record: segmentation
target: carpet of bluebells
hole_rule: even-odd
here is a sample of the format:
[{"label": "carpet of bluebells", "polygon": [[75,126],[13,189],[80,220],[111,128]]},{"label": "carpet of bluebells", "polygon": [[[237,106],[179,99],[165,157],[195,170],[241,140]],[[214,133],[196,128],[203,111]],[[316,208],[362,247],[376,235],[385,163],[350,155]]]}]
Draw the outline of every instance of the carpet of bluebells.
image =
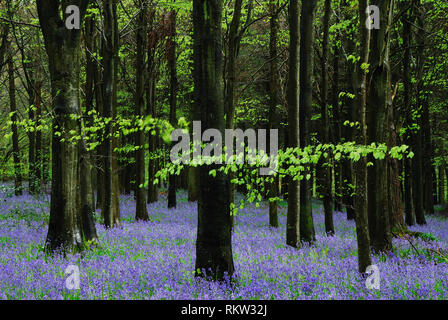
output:
[{"label": "carpet of bluebells", "polygon": [[[406,239],[394,239],[394,252],[372,257],[380,272],[380,290],[367,289],[364,279],[357,273],[357,257],[354,221],[347,221],[345,213],[334,213],[336,234],[333,238],[325,236],[323,212],[319,204],[314,205],[314,215],[317,241],[298,250],[285,246],[286,207],[280,207],[280,229],[273,229],[268,226],[268,211],[266,203],[260,206],[249,205],[238,213],[233,241],[233,251],[236,270],[236,280],[231,284],[207,282],[194,276],[197,204],[187,202],[185,192],[178,192],[178,209],[167,210],[166,198],[162,195],[157,203],[147,205],[151,222],[134,222],[134,197],[124,195],[121,199],[122,226],[106,231],[101,224],[97,223],[100,246],[81,254],[74,254],[66,256],[47,256],[43,250],[49,216],[49,195],[34,197],[27,195],[15,197],[9,185],[1,185],[0,193],[0,299],[244,299],[448,299],[448,264],[430,253],[431,249],[446,253],[448,248],[448,219],[436,215],[427,217],[428,225],[410,228],[431,235],[428,239],[412,239],[415,249]],[[68,290],[65,285],[65,270],[69,264],[78,265],[81,281],[79,290]]]}]

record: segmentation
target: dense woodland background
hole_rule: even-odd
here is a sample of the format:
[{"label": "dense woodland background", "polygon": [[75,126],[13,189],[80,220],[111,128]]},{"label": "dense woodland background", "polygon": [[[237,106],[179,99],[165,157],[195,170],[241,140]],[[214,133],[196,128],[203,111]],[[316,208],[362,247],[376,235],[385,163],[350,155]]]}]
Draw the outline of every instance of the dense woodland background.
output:
[{"label": "dense woodland background", "polygon": [[[104,0],[100,1],[0,0],[0,180],[14,182],[15,195],[51,193],[50,217],[46,242],[46,252],[71,249],[82,251],[98,241],[93,212],[98,208],[101,213],[100,223],[108,230],[121,225],[119,195],[132,194],[135,199],[135,220],[152,220],[147,204],[156,202],[167,193],[166,207],[177,207],[176,191],[183,189],[188,192],[188,202],[198,202],[198,215],[195,270],[209,270],[214,278],[221,279],[235,272],[232,249],[232,232],[240,194],[242,202],[268,201],[269,226],[280,228],[278,211],[280,203],[287,200],[286,245],[296,248],[316,240],[312,198],[322,200],[325,217],[325,234],[330,237],[335,234],[333,212],[346,212],[347,220],[355,220],[358,249],[358,269],[362,274],[372,262],[372,254],[391,251],[393,237],[421,237],[422,233],[410,231],[407,227],[426,224],[427,217],[444,208],[447,198],[447,145],[448,3],[443,0],[305,0],[193,0]],[[278,173],[271,177],[259,177],[253,167],[242,165],[221,166],[217,165],[185,166],[169,169],[170,133],[173,128],[190,127],[194,120],[202,120],[202,128],[279,129],[280,156]],[[78,5],[81,13],[81,30],[66,29],[67,5]],[[368,4],[380,8],[380,28],[369,30],[366,26]]]}]

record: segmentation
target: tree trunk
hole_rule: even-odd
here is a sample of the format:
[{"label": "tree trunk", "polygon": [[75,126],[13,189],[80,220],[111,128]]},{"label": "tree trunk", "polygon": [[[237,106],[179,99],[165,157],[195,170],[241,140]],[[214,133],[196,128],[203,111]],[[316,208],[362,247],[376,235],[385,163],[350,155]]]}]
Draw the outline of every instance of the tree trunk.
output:
[{"label": "tree trunk", "polygon": [[188,170],[188,201],[191,202],[195,202],[198,200],[199,196],[199,184],[198,186],[199,180],[199,169],[196,167],[189,167]]},{"label": "tree trunk", "polygon": [[[389,43],[390,33],[389,31],[392,17],[393,3],[391,0],[384,0],[379,2],[380,16],[380,29],[372,29],[371,34],[371,44],[369,82],[370,87],[367,104],[368,108],[367,112],[368,118],[369,143],[375,142],[379,144],[384,143],[388,144],[389,139],[388,134],[388,111],[391,104],[389,54]],[[389,201],[388,192],[389,184],[388,175],[387,156],[383,159],[373,159],[373,166],[369,168],[368,177],[368,208],[369,234],[372,246],[375,251],[389,251],[392,247],[392,237],[390,225]]]},{"label": "tree trunk", "polygon": [[444,166],[439,166],[438,169],[438,203],[441,204],[445,204],[445,170]]},{"label": "tree trunk", "polygon": [[[278,57],[277,59],[278,52],[277,48],[279,24],[278,19],[278,6],[275,1],[271,1],[269,5],[270,9],[270,42],[269,46],[270,64],[269,96],[269,108],[268,131],[268,137],[270,137],[269,131],[273,129],[278,129],[277,111],[277,107],[279,103],[279,98],[278,89],[280,85],[278,77]],[[279,224],[278,219],[278,201],[269,201],[269,224],[271,227],[278,228]],[[275,176],[272,183],[269,186],[269,197],[275,198],[279,196],[279,181],[278,176]],[[268,147],[271,143],[267,143]]]},{"label": "tree trunk", "polygon": [[[104,191],[105,186],[104,181],[104,161],[103,157],[104,151],[104,139],[101,137],[99,137],[99,144],[95,151],[96,180],[96,192],[97,190],[96,208],[101,208],[102,214],[104,218],[104,209],[103,211],[104,196],[105,192]],[[93,65],[94,69],[93,71],[94,81],[94,91],[95,97],[96,111],[99,116],[103,116],[104,112],[103,93],[102,72],[101,67],[98,63]],[[97,49],[102,48],[103,36],[98,37],[93,39],[94,49],[93,53],[97,53]]]},{"label": "tree trunk", "polygon": [[[154,20],[155,10],[150,8],[150,13],[149,15],[150,19],[149,23],[150,29],[148,33],[148,60],[146,90],[147,114],[153,117],[156,117],[156,82],[157,82],[155,57],[157,38],[156,34],[154,31]],[[149,137],[149,148],[148,177],[148,190],[147,203],[153,203],[158,201],[158,186],[154,184],[157,168],[158,158],[156,158],[157,148],[157,136],[150,134]]]},{"label": "tree trunk", "polygon": [[[224,110],[222,72],[223,68],[221,21],[222,17],[222,0],[193,0],[194,46],[194,94],[196,107],[201,110],[202,130],[213,128],[217,129],[224,135]],[[196,259],[195,270],[201,270],[200,276],[206,275],[219,280],[224,280],[226,275],[232,278],[234,271],[231,236],[232,238],[229,204],[229,191],[227,177],[221,172],[217,172],[216,177],[211,176],[208,172],[212,169],[217,169],[219,165],[207,165],[200,167],[199,183],[200,189],[198,208],[198,222],[196,248]]]},{"label": "tree trunk", "polygon": [[10,46],[10,51],[8,61],[8,68],[9,90],[10,107],[11,117],[12,125],[11,123],[12,139],[13,151],[14,173],[14,191],[16,196],[22,195],[22,179],[20,157],[20,153],[18,133],[17,124],[18,119],[17,115],[16,96],[15,78],[14,71],[14,66],[12,54],[12,49]]},{"label": "tree trunk", "polygon": [[[225,62],[225,66],[224,73],[225,71],[224,94],[224,105],[226,117],[226,129],[234,129],[235,125],[234,116],[235,118],[235,94],[236,72],[236,64],[239,51],[239,46],[241,38],[239,33],[242,5],[242,0],[235,0],[232,20],[229,29],[229,41],[227,51],[227,59]],[[235,193],[235,185],[229,182],[234,178],[234,174],[231,171],[228,176],[229,196],[229,206],[234,203]],[[232,231],[234,224],[234,215],[231,215]]]},{"label": "tree trunk", "polygon": [[[333,125],[333,143],[336,144],[341,143],[342,133],[342,123],[341,108],[339,105],[339,64],[340,48],[338,42],[333,47],[334,54],[333,61],[333,71],[332,102],[334,122]],[[334,179],[335,193],[334,210],[338,212],[342,212],[342,196],[343,192],[342,171],[342,163],[339,161],[334,162]],[[337,41],[341,38],[337,35],[335,35]],[[337,18],[337,23],[339,23],[341,19]]]},{"label": "tree trunk", "polygon": [[[366,145],[366,112],[367,84],[366,73],[363,66],[369,62],[370,31],[365,25],[369,15],[366,12],[368,0],[359,0],[359,26],[360,46],[359,53],[360,59],[356,66],[356,70],[353,76],[355,92],[355,97],[354,104],[356,117],[355,118],[360,125],[355,134],[355,140],[358,145]],[[367,268],[371,263],[370,239],[368,228],[367,203],[367,172],[366,159],[363,157],[354,163],[355,189],[354,203],[357,239],[358,247],[358,269],[360,273],[365,273]]]},{"label": "tree trunk", "polygon": [[[299,102],[300,88],[299,83],[300,67],[300,50],[299,43],[300,39],[299,24],[299,0],[290,0],[289,7],[289,29],[290,33],[289,54],[289,72],[287,93],[288,111],[288,146],[292,148],[300,148],[299,115]],[[296,248],[301,246],[300,207],[300,182],[290,177],[288,183],[288,203],[286,233],[286,244]]]},{"label": "tree trunk", "polygon": [[103,182],[104,186],[102,190],[103,194],[102,209],[105,227],[111,228],[119,224],[119,208],[117,200],[119,196],[114,187],[116,171],[113,167],[113,157],[117,157],[113,149],[113,122],[116,105],[116,89],[117,61],[118,43],[117,41],[118,31],[116,9],[116,0],[103,0],[104,24],[104,36],[102,46],[103,58],[102,62],[104,67],[102,75],[102,81],[103,85],[102,90],[103,116],[111,121],[106,123],[104,140],[102,149],[103,165]]},{"label": "tree trunk", "polygon": [[[413,150],[415,155],[412,162],[413,199],[416,218],[417,223],[421,225],[426,224],[426,221],[424,213],[424,209],[423,170],[422,166],[423,162],[423,156],[422,152],[423,148],[423,135],[421,125],[421,116],[414,120],[419,125],[420,129],[415,132],[412,136],[412,140]],[[422,98],[424,86],[423,80],[423,76],[425,59],[424,55],[425,35],[424,23],[422,15],[422,12],[418,12],[420,9],[419,0],[417,0],[416,7],[414,8],[417,21],[418,30],[417,31],[417,40],[418,48],[417,52],[416,77],[417,81],[416,90],[416,99],[417,113],[419,114],[424,102]]]},{"label": "tree trunk", "polygon": [[[169,14],[169,22],[170,26],[169,37],[167,42],[168,60],[168,65],[170,73],[170,94],[169,98],[170,106],[170,114],[169,119],[171,124],[175,129],[177,126],[176,107],[177,101],[176,97],[177,93],[177,81],[176,44],[176,13],[173,9]],[[168,208],[176,208],[177,203],[176,200],[176,189],[177,191],[176,175],[170,175],[169,178],[168,201]]]},{"label": "tree trunk", "polygon": [[[91,233],[87,231],[87,226],[91,229],[95,228],[91,221],[85,221],[79,206],[79,190],[77,186],[79,171],[79,146],[72,142],[73,134],[80,135],[80,121],[71,117],[80,115],[79,93],[80,43],[80,30],[70,30],[66,29],[57,5],[54,0],[38,0],[37,5],[40,23],[44,37],[46,50],[49,58],[49,64],[54,115],[52,142],[52,172],[50,218],[48,233],[46,241],[46,249],[52,252],[56,250],[83,249],[86,241],[92,241]],[[82,22],[89,1],[78,1]]]},{"label": "tree trunk", "polygon": [[35,174],[37,182],[37,188],[36,192],[40,193],[41,191],[43,179],[43,161],[42,138],[42,130],[38,129],[41,123],[41,114],[42,110],[41,101],[41,85],[40,74],[38,71],[36,74],[36,81],[35,85],[36,95],[35,105],[36,111],[35,115],[37,130],[36,129],[35,144]]},{"label": "tree trunk", "polygon": [[[87,127],[92,127],[93,125],[92,117],[89,113],[94,110],[94,83],[95,63],[92,55],[94,51],[94,41],[95,25],[94,21],[91,17],[87,17],[85,23],[85,44],[86,66],[85,98],[86,115],[87,117],[85,123]],[[94,212],[95,206],[95,198],[93,186],[93,177],[95,174],[95,170],[93,165],[92,168],[84,168],[85,173],[89,174],[91,182],[91,186],[86,188],[92,192],[91,197],[92,202],[91,206]],[[87,163],[92,166],[91,162],[92,158],[89,152],[87,157],[82,154],[81,159],[85,159]],[[81,180],[86,177],[81,176]],[[85,151],[83,147],[81,151]],[[83,170],[81,169],[81,175]]]},{"label": "tree trunk", "polygon": [[[342,180],[343,186],[342,199],[346,209],[348,220],[355,220],[355,213],[353,203],[353,194],[354,190],[353,187],[354,183],[353,164],[349,159],[344,159],[341,166],[342,172]],[[355,110],[353,99],[345,95],[343,100],[343,106],[345,106],[342,111],[342,115],[350,122],[356,121],[354,116]],[[346,66],[345,75],[345,92],[355,93],[352,80],[352,75],[355,71],[354,64],[348,61]],[[345,40],[347,49],[347,52],[354,52],[354,34],[348,30]],[[343,137],[345,142],[352,141],[354,140],[354,135],[352,127],[348,126],[343,126]],[[347,5],[345,0],[342,6],[346,7]],[[349,20],[349,17],[345,18]]]},{"label": "tree trunk", "polygon": [[[402,33],[404,51],[403,64],[403,85],[404,89],[403,96],[403,103],[406,115],[405,118],[405,124],[406,132],[404,138],[404,143],[411,147],[412,142],[410,128],[412,121],[411,98],[410,92],[411,88],[410,67],[411,51],[410,47],[411,43],[411,28],[413,15],[409,14],[409,8],[403,14],[402,18],[403,28],[403,35]],[[405,220],[407,225],[411,226],[415,224],[415,218],[412,198],[413,200],[412,177],[411,172],[412,164],[411,159],[406,157],[404,160],[404,200]],[[407,3],[402,2],[402,6],[407,6]]]},{"label": "tree trunk", "polygon": [[[322,127],[320,131],[321,144],[330,144],[330,127],[328,101],[328,67],[329,45],[329,30],[331,7],[331,0],[325,0],[323,24],[323,32],[322,55],[321,72],[322,76],[321,91],[322,108],[321,111]],[[329,162],[330,156],[326,159],[322,157],[319,161],[319,184],[321,187],[321,193],[323,197],[323,201],[325,220],[325,229],[327,235],[334,235],[333,210],[332,181],[332,170]]]},{"label": "tree trunk", "polygon": [[[148,11],[146,2],[142,0],[139,3],[140,11],[138,15],[138,29],[136,32],[136,40],[137,46],[135,66],[136,74],[135,105],[135,114],[137,119],[145,116],[144,115],[144,73],[138,70],[145,64],[146,33],[147,15]],[[144,131],[138,130],[135,134],[135,147],[137,148],[135,152],[136,168],[136,183],[135,187],[136,205],[136,220],[149,220],[146,204],[146,190],[144,186],[145,180],[145,151],[144,147],[145,141],[145,136]]]},{"label": "tree trunk", "polygon": [[[314,17],[317,4],[317,0],[309,0],[302,3],[300,23],[300,95],[299,109],[300,145],[302,148],[311,144],[311,135],[310,128],[312,104],[312,99],[313,85],[312,87],[313,71]],[[312,205],[311,200],[313,185],[312,181],[305,178],[300,181],[300,233],[302,241],[310,242],[315,240],[315,233],[312,212]],[[305,175],[313,173],[313,168],[309,165],[304,172]]]},{"label": "tree trunk", "polygon": [[436,181],[436,178],[434,174],[434,167],[432,163],[431,159],[433,155],[433,148],[431,138],[431,133],[429,111],[429,102],[427,97],[423,100],[422,107],[421,128],[422,132],[423,146],[422,159],[423,177],[424,202],[424,206],[426,213],[430,214],[434,214],[434,181]]}]

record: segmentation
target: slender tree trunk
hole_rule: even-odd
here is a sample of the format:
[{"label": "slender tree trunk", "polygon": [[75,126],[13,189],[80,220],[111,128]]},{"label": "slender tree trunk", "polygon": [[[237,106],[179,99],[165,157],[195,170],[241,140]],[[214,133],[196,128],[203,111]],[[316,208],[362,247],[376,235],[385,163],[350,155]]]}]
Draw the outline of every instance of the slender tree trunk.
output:
[{"label": "slender tree trunk", "polygon": [[[401,174],[398,160],[389,156],[387,157],[388,165],[388,177],[389,181],[388,192],[388,198],[390,223],[391,231],[403,230],[406,229],[404,222],[402,198],[402,189],[400,181],[400,176]],[[393,98],[391,103],[388,107],[388,126],[389,134],[388,147],[391,148],[397,145],[397,130],[395,125],[394,104]],[[391,75],[389,72],[389,78],[388,82],[391,82]],[[397,83],[395,91],[398,87]]]},{"label": "slender tree trunk", "polygon": [[[14,170],[14,191],[16,196],[22,195],[22,177],[21,172],[20,153],[18,133],[17,124],[18,119],[17,115],[16,96],[15,78],[14,71],[14,65],[12,56],[11,52],[8,61],[8,68],[9,90],[10,109],[12,122],[11,126],[12,136],[13,154]],[[10,47],[10,51],[12,50]]]},{"label": "slender tree trunk", "polygon": [[[322,75],[321,92],[322,107],[321,111],[322,127],[320,131],[321,141],[324,145],[330,143],[330,126],[328,102],[328,67],[329,45],[329,30],[331,7],[331,0],[325,0],[324,8],[323,29],[322,57],[321,70]],[[333,210],[332,181],[332,170],[328,158],[326,159],[322,157],[319,162],[319,183],[322,192],[325,220],[325,229],[327,235],[334,235]]]},{"label": "slender tree trunk", "polygon": [[[274,129],[278,129],[277,111],[277,107],[279,103],[278,90],[279,86],[278,71],[278,52],[277,48],[279,24],[278,19],[278,6],[275,0],[271,0],[269,5],[270,9],[270,42],[269,46],[270,62],[269,99],[269,108],[268,131]],[[269,224],[271,227],[278,228],[279,224],[278,219],[278,201],[269,201]],[[279,181],[278,176],[275,176],[273,181],[269,187],[269,197],[275,198],[279,196]],[[271,143],[267,143],[268,147]],[[269,132],[268,135],[270,137]]]},{"label": "slender tree trunk", "polygon": [[[177,93],[177,81],[176,44],[176,13],[173,9],[169,14],[170,34],[167,43],[168,58],[168,62],[170,73],[170,94],[169,98],[170,106],[170,122],[175,128],[177,124],[176,107],[177,101],[176,97]],[[177,188],[176,181],[176,175],[170,175],[169,178],[168,201],[168,208],[175,208],[177,204],[176,201],[176,192]]]},{"label": "slender tree trunk", "polygon": [[[388,134],[388,113],[391,103],[390,72],[389,61],[389,31],[392,20],[393,1],[389,0],[383,0],[379,3],[380,15],[380,29],[372,29],[371,34],[371,46],[370,61],[369,82],[370,86],[367,104],[367,112],[369,120],[369,142],[384,143],[388,144],[389,139]],[[369,234],[372,246],[375,251],[389,251],[392,247],[392,237],[390,225],[389,201],[388,192],[389,185],[388,174],[387,157],[383,159],[373,159],[374,166],[369,168],[368,180],[368,208]]]},{"label": "slender tree trunk", "polygon": [[[368,4],[368,0],[359,0],[359,25],[360,47],[359,53],[360,59],[357,64],[354,76],[355,99],[354,103],[356,118],[360,125],[355,134],[355,140],[358,145],[366,145],[366,109],[367,87],[366,71],[362,67],[369,62],[370,30],[364,25],[368,18],[366,11]],[[366,159],[362,157],[354,163],[354,172],[356,184],[354,202],[356,229],[358,248],[358,269],[360,273],[365,273],[367,268],[371,263],[370,239],[368,228],[367,201],[367,166]]]},{"label": "slender tree trunk", "polygon": [[[406,114],[405,121],[405,125],[406,131],[404,141],[409,146],[412,144],[410,128],[412,121],[411,98],[410,92],[411,88],[410,68],[411,50],[410,48],[411,44],[411,27],[412,23],[411,18],[414,16],[409,13],[409,8],[403,14],[402,18],[403,28],[403,35],[402,33],[404,51],[403,64],[403,85],[404,89],[403,96],[403,103]],[[412,177],[411,172],[412,164],[411,159],[406,157],[404,160],[404,200],[405,220],[407,225],[411,226],[415,224],[415,218],[412,197],[413,190],[412,187]],[[403,2],[403,6],[407,6],[407,3]]]},{"label": "slender tree trunk", "polygon": [[[28,189],[31,194],[37,194],[38,184],[36,177],[36,131],[29,131],[28,134],[29,143],[28,152],[28,183],[29,185]],[[36,127],[35,123],[36,119],[34,108],[30,107],[35,104],[35,83],[34,76],[31,63],[24,63],[24,67],[24,69],[28,69],[28,71],[24,71],[28,74],[27,77],[27,87],[29,103],[28,118],[34,125]],[[25,67],[27,65],[29,67]]]},{"label": "slender tree trunk", "polygon": [[[222,18],[222,0],[193,0],[194,48],[194,90],[195,104],[201,110],[202,130],[210,128],[218,129],[223,135],[224,131],[224,110],[222,72],[223,65],[221,24]],[[198,222],[196,248],[196,259],[195,270],[204,271],[214,279],[224,280],[225,276],[232,277],[234,272],[234,267],[232,251],[232,238],[229,202],[229,190],[227,177],[219,171],[214,178],[208,173],[212,169],[217,169],[217,165],[208,165],[200,167],[200,192],[198,206]]]},{"label": "slender tree trunk", "polygon": [[[97,190],[96,208],[101,208],[103,218],[104,211],[102,210],[104,201],[104,187],[105,189],[104,180],[104,161],[103,157],[104,151],[104,140],[101,136],[98,140],[99,144],[95,151],[96,180],[96,192]],[[95,104],[97,114],[101,117],[104,113],[103,92],[102,73],[101,66],[97,63],[93,65],[94,86]],[[102,48],[102,36],[98,36],[93,38],[94,51],[91,52],[97,54],[98,48]]]},{"label": "slender tree trunk", "polygon": [[[353,195],[354,191],[353,187],[354,183],[353,164],[349,159],[344,159],[342,162],[342,172],[343,192],[342,199],[346,209],[348,220],[355,220],[354,199]],[[345,94],[343,104],[346,106],[343,111],[343,116],[350,122],[356,122],[354,115],[355,109],[353,100]],[[346,87],[344,91],[354,93],[354,89],[352,81],[352,75],[355,71],[355,65],[348,60],[346,67],[345,76]],[[354,52],[354,34],[349,31],[346,36],[346,46],[348,52]],[[352,127],[348,126],[344,126],[343,130],[344,140],[346,142],[354,140],[354,133]],[[345,0],[343,6],[347,6]]]},{"label": "slender tree trunk", "polygon": [[[334,128],[333,143],[337,144],[341,142],[342,134],[342,125],[341,108],[339,105],[339,64],[340,48],[337,42],[333,47],[334,54],[333,59],[333,71],[332,102],[334,122],[333,127]],[[343,191],[342,172],[342,163],[338,161],[334,163],[334,179],[335,193],[334,210],[340,212],[342,211],[342,195]],[[337,35],[335,35],[337,41],[341,38]],[[339,24],[339,17],[337,21]]]},{"label": "slender tree trunk", "polygon": [[[85,24],[85,44],[86,66],[85,98],[86,113],[87,119],[85,122],[87,127],[93,126],[92,115],[91,117],[90,112],[94,110],[94,83],[95,63],[92,55],[94,51],[94,40],[93,36],[95,32],[95,25],[94,21],[91,17],[87,17]],[[95,170],[93,165],[92,168],[81,168],[81,175],[83,174],[83,171],[90,176],[91,186],[86,187],[92,193],[91,198],[92,201],[91,208],[95,209],[95,199],[93,185],[93,177],[95,174]],[[92,163],[92,157],[90,152],[87,157],[82,152],[80,157],[86,161],[91,167]],[[84,152],[85,148],[82,148],[81,151]],[[87,177],[81,176],[81,179],[83,179]]]},{"label": "slender tree trunk", "polygon": [[[313,88],[312,84],[313,74],[313,55],[314,33],[314,24],[315,12],[317,4],[317,0],[309,0],[302,3],[300,23],[301,36],[300,37],[300,103],[299,111],[300,143],[301,147],[305,147],[311,144],[311,134],[310,129],[312,102],[312,96]],[[315,239],[315,234],[312,213],[312,205],[311,200],[313,185],[313,180],[304,178],[300,183],[300,233],[302,241],[310,242]],[[310,165],[304,173],[313,173],[313,169]]]},{"label": "slender tree trunk", "polygon": [[[300,147],[299,114],[299,102],[300,88],[299,84],[300,68],[300,49],[299,44],[300,38],[299,23],[300,19],[299,14],[299,0],[290,0],[289,7],[289,29],[290,33],[289,54],[289,72],[287,93],[288,111],[288,146],[292,148],[296,148]],[[288,183],[288,203],[286,233],[286,244],[296,248],[301,246],[300,207],[300,182],[290,177]]]},{"label": "slender tree trunk", "polygon": [[[157,35],[155,31],[155,9],[151,8],[149,14],[149,23],[150,29],[148,33],[148,62],[146,88],[147,114],[153,117],[156,117],[156,81],[157,83],[155,55],[157,39]],[[149,137],[149,147],[148,176],[148,190],[147,203],[153,203],[158,201],[158,186],[154,184],[157,168],[158,158],[156,158],[157,146],[157,136],[150,134]]]},{"label": "slender tree trunk", "polygon": [[4,58],[5,60],[5,54],[7,53],[8,45],[9,47],[8,41],[8,37],[10,25],[7,22],[6,24],[2,24],[0,27],[0,73],[5,63]]},{"label": "slender tree trunk", "polygon": [[[153,203],[158,201],[159,191],[157,185],[154,184],[155,177],[157,170],[157,165],[158,159],[156,158],[157,154],[157,139],[156,135],[149,134],[149,148],[148,177],[148,203]],[[146,96],[147,114],[153,117],[156,117],[156,80],[154,74],[155,73],[154,66],[155,62],[154,61],[155,48],[150,48],[148,51],[148,79],[147,83]]]},{"label": "slender tree trunk", "polygon": [[42,131],[39,127],[41,123],[41,114],[42,110],[41,101],[41,83],[40,79],[39,66],[36,75],[36,81],[35,85],[36,95],[35,105],[36,111],[35,115],[36,123],[37,131],[36,129],[35,144],[35,175],[37,182],[37,188],[36,192],[40,193],[41,191],[43,179],[42,167],[43,163],[42,138]]},{"label": "slender tree trunk", "polygon": [[434,214],[434,181],[436,181],[436,178],[434,174],[434,167],[432,163],[431,159],[433,155],[433,148],[431,138],[431,133],[429,111],[429,104],[428,99],[426,96],[422,104],[422,113],[421,122],[422,126],[421,128],[422,132],[423,146],[422,159],[423,179],[424,201],[424,206],[426,213],[430,214]]},{"label": "slender tree trunk", "polygon": [[445,204],[445,170],[444,166],[439,166],[438,169],[438,203],[441,204]]},{"label": "slender tree trunk", "polygon": [[116,100],[115,80],[117,72],[117,59],[116,57],[118,48],[117,37],[118,27],[117,29],[116,0],[103,0],[104,22],[104,37],[102,45],[103,58],[102,62],[104,67],[102,77],[102,90],[103,116],[111,121],[106,124],[105,131],[105,135],[102,148],[103,166],[103,190],[102,212],[104,219],[105,228],[111,228],[118,224],[117,218],[119,210],[117,203],[118,196],[114,187],[114,177],[117,173],[113,167],[113,159],[116,155],[113,149],[113,128],[114,112]]},{"label": "slender tree trunk", "polygon": [[80,173],[79,177],[80,193],[80,199],[82,228],[87,239],[97,239],[97,236],[94,219],[95,207],[94,195],[92,185],[92,169],[90,153],[87,150],[85,144],[80,144],[80,160],[79,169]]},{"label": "slender tree trunk", "polygon": [[[416,222],[421,225],[426,224],[426,221],[424,213],[424,209],[423,170],[422,166],[423,162],[423,156],[422,152],[423,148],[423,134],[421,128],[421,117],[420,117],[414,121],[419,125],[420,129],[412,135],[413,149],[415,155],[412,162],[413,199],[416,218]],[[424,55],[425,35],[424,23],[422,15],[420,11],[420,1],[416,0],[414,9],[417,20],[417,24],[418,28],[417,33],[417,43],[418,47],[417,51],[416,80],[417,78],[416,91],[416,105],[418,114],[421,114],[420,111],[424,102],[422,98],[423,92],[423,76],[425,59]]]},{"label": "slender tree trunk", "polygon": [[[236,64],[239,51],[240,36],[239,32],[242,6],[242,0],[235,0],[232,20],[229,29],[229,41],[227,49],[227,59],[225,62],[225,66],[224,70],[225,74],[224,91],[224,99],[226,118],[226,129],[234,129],[235,123],[234,116],[235,118],[235,94],[236,72]],[[235,191],[235,185],[229,182],[234,178],[234,173],[230,173],[228,177],[229,183],[229,206],[234,203]],[[231,215],[232,229],[234,225],[234,215]]]},{"label": "slender tree trunk", "polygon": [[[137,118],[144,117],[144,73],[138,70],[145,64],[145,57],[147,21],[147,17],[148,11],[146,1],[140,0],[139,3],[139,7],[140,11],[138,15],[138,30],[136,31],[137,55],[135,63],[136,73],[135,108],[135,114]],[[145,135],[142,130],[138,130],[135,134],[135,145],[137,149],[135,152],[136,168],[136,183],[135,187],[136,205],[136,220],[149,220],[146,204],[146,190],[144,186],[145,180],[145,151],[144,147],[145,141]]]}]

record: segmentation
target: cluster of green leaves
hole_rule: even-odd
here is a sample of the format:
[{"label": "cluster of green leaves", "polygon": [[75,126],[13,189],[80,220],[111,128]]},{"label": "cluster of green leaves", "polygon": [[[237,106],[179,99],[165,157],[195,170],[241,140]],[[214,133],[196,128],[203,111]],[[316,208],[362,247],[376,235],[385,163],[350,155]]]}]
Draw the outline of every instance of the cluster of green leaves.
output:
[{"label": "cluster of green leaves", "polygon": [[[276,157],[269,157],[264,151],[252,153],[246,146],[244,155],[232,156],[227,160],[225,150],[218,156],[203,156],[196,158],[190,157],[192,148],[183,155],[193,160],[186,164],[181,164],[181,156],[176,163],[166,163],[156,174],[155,185],[161,179],[165,179],[170,175],[179,175],[186,165],[196,167],[215,165],[210,169],[209,174],[215,177],[218,173],[226,175],[233,173],[231,183],[238,185],[244,185],[247,191],[246,198],[241,200],[240,208],[244,207],[245,202],[251,203],[255,202],[258,207],[264,197],[272,202],[282,200],[278,197],[268,197],[269,187],[277,176],[281,178],[289,177],[294,180],[311,179],[310,167],[317,165],[320,159],[325,158],[324,163],[329,166],[346,159],[355,162],[365,160],[370,155],[379,160],[383,160],[387,157],[398,159],[405,157],[413,158],[413,154],[406,145],[396,146],[390,148],[385,144],[356,145],[354,141],[337,145],[329,144],[310,145],[303,148],[287,148],[279,151]],[[277,164],[271,175],[262,176],[259,172],[260,168],[266,168],[270,160]],[[231,211],[236,214],[237,209],[232,205]],[[251,153],[256,158],[250,158]],[[367,165],[374,165],[370,161]]]}]

